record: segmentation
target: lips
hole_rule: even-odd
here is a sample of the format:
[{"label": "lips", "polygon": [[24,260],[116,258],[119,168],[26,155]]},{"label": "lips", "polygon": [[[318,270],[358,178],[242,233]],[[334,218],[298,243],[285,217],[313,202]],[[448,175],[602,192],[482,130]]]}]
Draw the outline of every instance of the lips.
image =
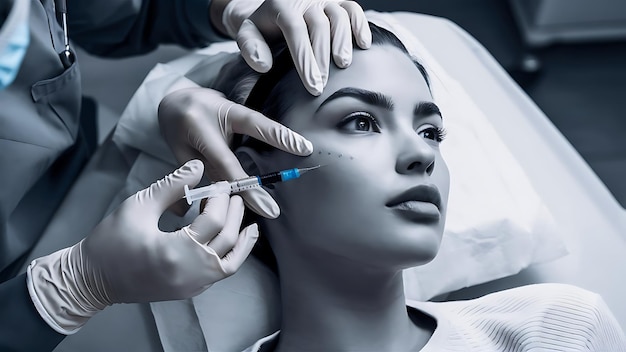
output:
[{"label": "lips", "polygon": [[421,185],[411,188],[395,197],[386,203],[386,206],[395,210],[401,214],[413,220],[421,221],[424,220],[436,220],[440,218],[442,205],[441,196],[437,188],[433,185]]},{"label": "lips", "polygon": [[434,204],[441,211],[441,196],[439,191],[436,186],[432,185],[428,185],[424,184],[426,185],[421,185],[411,188],[397,196],[393,198],[388,202],[387,201],[386,206],[391,207],[399,205],[406,202],[417,201],[422,202],[426,202]]}]

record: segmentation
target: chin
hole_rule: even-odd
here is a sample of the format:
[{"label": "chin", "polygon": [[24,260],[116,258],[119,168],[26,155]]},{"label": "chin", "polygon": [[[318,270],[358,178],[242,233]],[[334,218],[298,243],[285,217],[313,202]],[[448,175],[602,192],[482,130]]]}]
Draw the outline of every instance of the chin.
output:
[{"label": "chin", "polygon": [[441,231],[435,228],[418,231],[408,231],[403,237],[395,257],[401,260],[405,265],[401,264],[402,268],[412,267],[426,264],[434,259],[438,253],[441,243]]},{"label": "chin", "polygon": [[434,228],[421,229],[418,231],[415,228],[406,230],[382,233],[379,238],[384,239],[376,244],[370,243],[367,258],[377,258],[377,267],[399,270],[426,264],[434,259],[437,254],[438,254],[441,242],[441,231]]}]

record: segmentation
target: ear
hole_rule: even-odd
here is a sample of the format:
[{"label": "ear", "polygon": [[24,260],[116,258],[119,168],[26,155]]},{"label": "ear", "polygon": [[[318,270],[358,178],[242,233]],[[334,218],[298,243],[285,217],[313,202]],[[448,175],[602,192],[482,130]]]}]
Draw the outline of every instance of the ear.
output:
[{"label": "ear", "polygon": [[[267,162],[263,162],[268,159],[262,155],[256,150],[246,146],[242,146],[235,149],[235,154],[245,172],[249,175],[262,175],[269,172],[267,169]],[[271,193],[275,186],[271,185],[267,185],[262,187],[273,196]]]}]

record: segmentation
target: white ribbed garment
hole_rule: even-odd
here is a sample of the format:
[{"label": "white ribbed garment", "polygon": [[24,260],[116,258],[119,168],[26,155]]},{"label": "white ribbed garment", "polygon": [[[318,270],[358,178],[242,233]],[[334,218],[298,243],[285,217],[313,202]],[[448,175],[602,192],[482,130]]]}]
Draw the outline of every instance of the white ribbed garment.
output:
[{"label": "white ribbed garment", "polygon": [[[421,352],[472,352],[479,351],[483,352],[560,351],[626,352],[626,335],[599,295],[570,285],[560,284],[535,284],[493,293],[474,300],[446,302],[422,302],[407,300],[407,306],[417,309],[434,317],[437,321],[437,327],[433,335]],[[269,351],[270,341],[276,339],[279,331],[260,340],[243,352]]]}]

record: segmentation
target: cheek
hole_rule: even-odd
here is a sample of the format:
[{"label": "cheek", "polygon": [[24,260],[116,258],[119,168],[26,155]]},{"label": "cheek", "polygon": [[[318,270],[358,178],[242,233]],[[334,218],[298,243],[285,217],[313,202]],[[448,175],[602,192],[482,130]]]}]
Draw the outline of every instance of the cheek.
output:
[{"label": "cheek", "polygon": [[[358,259],[378,257],[382,264],[389,263],[417,265],[431,259],[438,249],[442,227],[416,226],[396,217],[385,205],[394,190],[398,188],[398,176],[395,170],[394,159],[383,153],[384,147],[382,143],[375,148],[353,149],[347,146],[326,143],[322,145],[314,144],[318,149],[311,156],[304,158],[293,158],[291,162],[298,162],[306,166],[327,163],[324,167],[306,174],[299,179],[291,182],[277,184],[272,193],[281,208],[281,215],[278,220],[282,229],[294,240],[292,244],[304,248]],[[447,199],[447,169],[442,161],[433,176],[432,182],[437,184],[443,195]],[[347,154],[349,148],[353,153]]]},{"label": "cheek", "polygon": [[449,170],[445,161],[439,153],[436,160],[436,166],[431,177],[432,177],[433,182],[438,188],[441,194],[444,209],[447,209],[447,205],[449,193],[450,183],[450,175]]},{"label": "cheek", "polygon": [[[301,218],[306,224],[316,218],[324,221],[324,216],[333,219],[350,213],[361,216],[371,216],[372,209],[361,207],[369,203],[374,207],[383,207],[389,195],[385,190],[394,189],[396,179],[394,150],[392,146],[394,141],[381,135],[349,136],[327,131],[309,131],[304,136],[314,144],[314,152],[308,157],[296,157],[281,152],[284,167],[310,167],[318,165],[323,167],[303,175],[300,179],[277,186],[274,194],[285,217]],[[347,207],[358,208],[347,211]]]},{"label": "cheek", "polygon": [[364,193],[364,188],[373,184],[372,173],[375,163],[370,163],[367,159],[346,155],[339,152],[325,152],[325,153],[311,156],[301,162],[302,166],[324,165],[319,168],[303,175],[298,180],[282,184],[278,184],[275,190],[278,198],[290,203],[299,198],[307,199],[310,206],[318,206],[323,204],[330,206],[339,203],[355,202],[355,198]]},{"label": "cheek", "polygon": [[[283,168],[323,166],[318,170],[313,171],[306,175],[302,179],[323,173],[329,173],[344,174],[363,177],[365,172],[374,176],[378,173],[382,173],[386,170],[393,171],[395,157],[393,157],[388,138],[377,136],[348,136],[335,131],[321,130],[309,127],[307,132],[298,131],[313,143],[314,151],[309,157],[298,157],[279,151],[273,161],[279,161],[279,165]],[[263,170],[269,172],[274,170]]]},{"label": "cheek", "polygon": [[311,159],[316,161],[318,164],[325,165],[334,164],[336,163],[353,161],[355,160],[355,156],[346,152],[333,149],[333,148],[326,147],[324,148],[316,149],[311,157]]},{"label": "cheek", "polygon": [[346,165],[346,168],[365,171],[375,169],[380,171],[387,170],[393,170],[393,167],[395,158],[392,154],[389,141],[386,136],[376,135],[347,135],[336,132],[330,133],[326,132],[317,134],[313,133],[306,136],[313,143],[314,149],[313,153],[309,158],[317,164],[333,166],[338,165]]},{"label": "cheek", "polygon": [[[320,169],[316,174],[304,175],[298,182],[282,184],[280,189],[276,187],[276,199],[281,209],[281,215],[278,220],[282,222],[295,244],[305,249],[351,256],[363,252],[363,248],[374,247],[373,244],[379,242],[380,229],[375,228],[384,203],[377,192],[368,192],[363,190],[364,185],[349,164],[357,164],[355,160],[336,164],[324,170]],[[363,231],[363,226],[372,231]]]},{"label": "cheek", "polygon": [[[320,168],[303,175],[300,179],[290,182],[276,185],[273,195],[279,204],[283,220],[289,222],[294,231],[297,227],[298,232],[312,230],[327,232],[346,231],[354,226],[354,217],[360,217],[365,212],[372,212],[369,205],[384,204],[382,193],[371,188],[377,186],[374,178],[378,176],[372,173],[377,169],[379,173],[383,170],[380,166],[376,167],[377,163],[367,158],[358,151],[351,153],[336,149],[338,147],[325,144],[322,149],[318,149],[319,143],[311,156],[298,160],[300,166],[324,165]],[[350,218],[350,222],[343,224],[345,218]]]}]

